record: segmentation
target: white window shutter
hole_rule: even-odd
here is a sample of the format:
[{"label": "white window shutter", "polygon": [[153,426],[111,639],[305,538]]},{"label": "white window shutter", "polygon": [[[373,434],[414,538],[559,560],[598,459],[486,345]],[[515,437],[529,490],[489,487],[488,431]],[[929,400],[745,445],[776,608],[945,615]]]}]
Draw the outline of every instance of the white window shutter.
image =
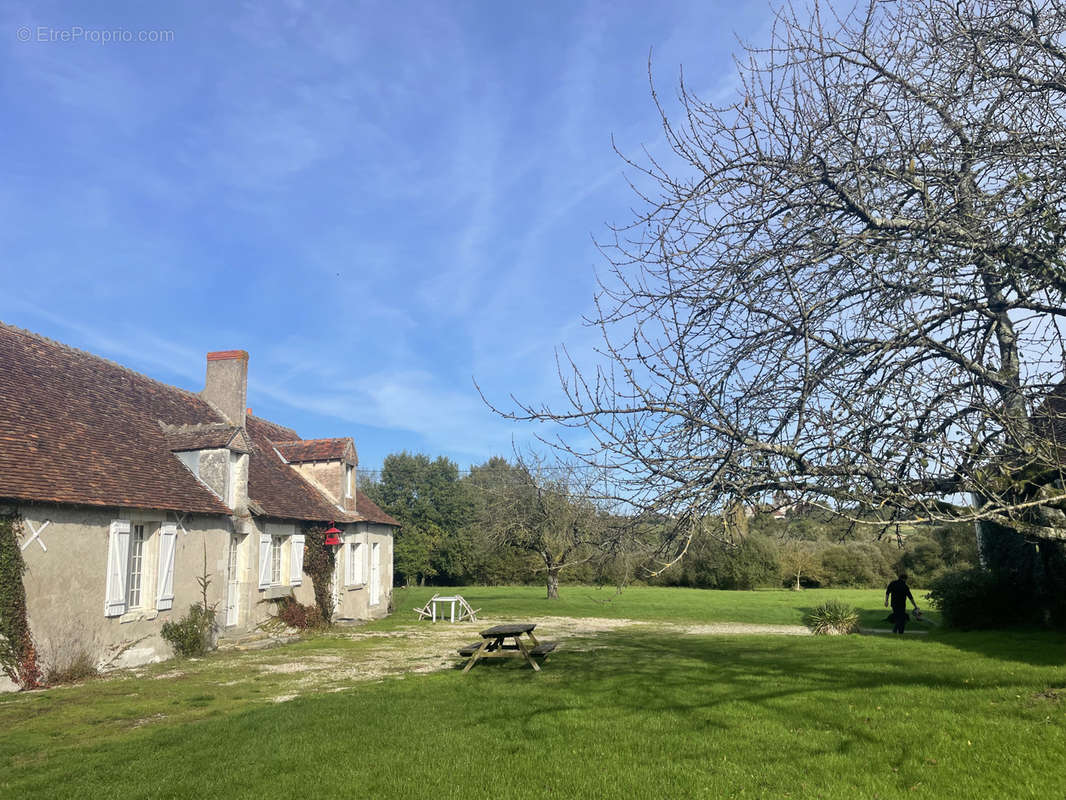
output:
[{"label": "white window shutter", "polygon": [[158,562],[158,586],[156,608],[161,611],[172,609],[174,596],[173,591],[173,584],[177,526],[176,522],[162,522],[160,530],[159,557]]},{"label": "white window shutter", "polygon": [[303,561],[305,536],[302,534],[296,534],[291,537],[291,554],[290,563],[291,567],[290,584],[294,586],[302,585]]},{"label": "white window shutter", "polygon": [[129,520],[114,520],[110,526],[108,546],[105,605],[105,616],[117,616],[125,614],[129,547],[131,526]]},{"label": "white window shutter", "polygon": [[259,589],[265,589],[270,587],[271,583],[271,536],[265,533],[261,533],[259,539]]}]

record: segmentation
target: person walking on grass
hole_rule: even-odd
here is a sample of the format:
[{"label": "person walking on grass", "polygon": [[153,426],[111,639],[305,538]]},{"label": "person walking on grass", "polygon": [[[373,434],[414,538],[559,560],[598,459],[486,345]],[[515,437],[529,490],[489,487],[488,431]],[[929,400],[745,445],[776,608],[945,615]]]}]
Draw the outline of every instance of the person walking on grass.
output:
[{"label": "person walking on grass", "polygon": [[897,579],[889,583],[886,589],[885,606],[889,606],[891,601],[892,613],[891,617],[894,624],[893,633],[903,634],[909,617],[906,611],[906,602],[909,598],[916,613],[921,613],[906,582],[908,577],[906,573],[901,573]]}]

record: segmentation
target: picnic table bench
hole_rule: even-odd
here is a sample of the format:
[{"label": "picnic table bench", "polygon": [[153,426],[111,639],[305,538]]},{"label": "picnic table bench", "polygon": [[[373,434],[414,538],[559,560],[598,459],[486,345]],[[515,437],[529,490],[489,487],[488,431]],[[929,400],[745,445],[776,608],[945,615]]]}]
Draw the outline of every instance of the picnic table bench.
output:
[{"label": "picnic table bench", "polygon": [[[533,633],[536,623],[512,623],[495,626],[480,632],[481,640],[464,646],[458,650],[460,655],[470,659],[463,669],[464,673],[469,671],[475,663],[484,658],[518,657],[526,660],[536,672],[540,669],[533,657],[539,657],[546,660],[548,655],[557,648],[557,642],[538,642]],[[523,636],[527,636],[532,646],[528,646]]]},{"label": "picnic table bench", "polygon": [[[538,644],[528,650],[530,656],[546,657],[557,648],[558,643],[545,641]],[[484,643],[484,639],[464,646],[457,651],[462,657],[471,657]],[[513,647],[509,647],[506,649],[513,649]]]}]

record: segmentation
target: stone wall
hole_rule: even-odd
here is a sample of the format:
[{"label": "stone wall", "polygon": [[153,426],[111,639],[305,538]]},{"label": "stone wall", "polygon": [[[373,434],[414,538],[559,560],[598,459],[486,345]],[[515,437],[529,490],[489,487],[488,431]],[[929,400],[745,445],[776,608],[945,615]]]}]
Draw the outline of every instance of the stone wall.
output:
[{"label": "stone wall", "polygon": [[[30,626],[43,662],[63,662],[83,650],[91,654],[101,668],[130,666],[162,660],[173,655],[170,646],[159,636],[163,622],[183,616],[202,597],[197,578],[204,573],[205,552],[209,579],[208,602],[222,607],[230,527],[228,517],[190,514],[176,530],[172,609],[157,611],[159,526],[164,521],[175,521],[174,513],[113,508],[98,509],[63,506],[25,505],[18,508],[26,521],[38,527],[49,520],[40,537],[48,551],[35,540],[22,552],[28,569],[24,577]],[[109,536],[112,520],[125,519],[145,527],[141,604],[119,616],[105,616]]]}]

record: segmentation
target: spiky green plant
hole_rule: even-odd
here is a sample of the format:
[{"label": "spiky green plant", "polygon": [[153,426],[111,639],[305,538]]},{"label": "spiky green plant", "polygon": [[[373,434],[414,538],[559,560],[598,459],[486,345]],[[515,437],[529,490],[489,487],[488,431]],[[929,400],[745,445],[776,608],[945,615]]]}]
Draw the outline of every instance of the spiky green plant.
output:
[{"label": "spiky green plant", "polygon": [[835,635],[852,633],[858,631],[859,615],[857,610],[845,603],[835,600],[827,600],[805,616],[804,623],[817,635]]}]

